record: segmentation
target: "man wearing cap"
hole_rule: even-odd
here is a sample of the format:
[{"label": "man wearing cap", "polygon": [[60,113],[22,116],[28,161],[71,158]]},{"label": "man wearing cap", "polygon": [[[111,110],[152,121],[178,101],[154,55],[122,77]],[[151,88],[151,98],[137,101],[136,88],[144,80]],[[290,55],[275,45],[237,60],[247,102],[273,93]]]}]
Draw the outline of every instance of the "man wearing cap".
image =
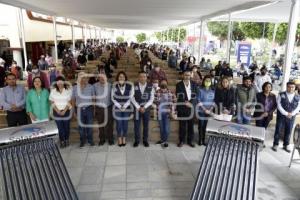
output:
[{"label": "man wearing cap", "polygon": [[295,93],[295,90],[296,86],[294,82],[288,82],[287,85],[287,90],[284,92],[279,93],[277,100],[278,109],[276,123],[276,127],[274,136],[274,140],[272,150],[276,152],[279,144],[280,134],[282,130],[284,134],[284,139],[283,148],[286,152],[290,153],[289,142],[292,130],[294,125],[295,117],[299,112],[300,110],[300,97],[299,95]]}]

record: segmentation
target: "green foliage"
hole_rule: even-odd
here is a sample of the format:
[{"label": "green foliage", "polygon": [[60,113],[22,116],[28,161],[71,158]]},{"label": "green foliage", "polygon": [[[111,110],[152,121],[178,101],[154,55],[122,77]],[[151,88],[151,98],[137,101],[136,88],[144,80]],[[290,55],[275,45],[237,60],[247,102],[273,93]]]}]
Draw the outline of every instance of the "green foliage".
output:
[{"label": "green foliage", "polygon": [[208,22],[207,25],[209,32],[213,35],[217,37],[221,40],[225,40],[227,38],[228,28],[228,22],[220,22],[210,21],[212,22]]},{"label": "green foliage", "polygon": [[120,43],[124,42],[124,38],[122,36],[118,36],[116,39],[117,44],[118,43]]},{"label": "green foliage", "polygon": [[[268,23],[265,23],[265,27],[264,28],[264,23],[250,22],[233,22],[232,27],[233,25],[232,36],[232,40],[236,41],[237,40],[244,40],[245,38],[258,39],[263,37],[263,36],[265,32],[265,36],[267,35],[268,31]],[[228,22],[216,22],[212,21],[207,23],[208,29],[212,35],[216,36],[217,37],[221,40],[225,40],[227,39],[228,27]]]},{"label": "green foliage", "polygon": [[244,32],[242,30],[238,22],[234,22],[233,24],[232,35],[232,40],[236,41],[240,41],[245,40],[246,36]]},{"label": "green foliage", "polygon": [[268,28],[268,24],[267,23],[249,22],[241,22],[239,25],[241,30],[245,35],[245,37],[253,39],[259,39],[266,35],[266,34]]},{"label": "green foliage", "polygon": [[[275,39],[276,42],[282,45],[284,43],[285,43],[287,35],[288,25],[287,23],[281,23],[279,24],[278,25],[278,26]],[[272,41],[273,37],[274,27],[275,29],[275,24],[270,24],[272,23],[268,24],[268,31],[267,36],[270,41]],[[299,34],[299,24],[298,27],[298,31],[297,31]]]},{"label": "green foliage", "polygon": [[155,32],[155,35],[157,39],[161,42],[163,41],[167,41],[167,38],[170,41],[174,42],[178,42],[178,39],[179,29],[180,31],[179,41],[181,42],[185,40],[186,36],[187,33],[185,28],[173,28],[162,32]]},{"label": "green foliage", "polygon": [[146,34],[144,33],[140,33],[136,35],[136,38],[138,43],[142,43],[146,41]]},{"label": "green foliage", "polygon": [[[228,22],[217,22],[211,21],[213,22],[208,22],[207,25],[209,32],[213,35],[217,37],[221,40],[225,40],[227,39],[228,29]],[[245,34],[241,29],[238,22],[233,22],[232,27],[232,40],[236,41],[237,40],[244,40],[245,38]]]}]

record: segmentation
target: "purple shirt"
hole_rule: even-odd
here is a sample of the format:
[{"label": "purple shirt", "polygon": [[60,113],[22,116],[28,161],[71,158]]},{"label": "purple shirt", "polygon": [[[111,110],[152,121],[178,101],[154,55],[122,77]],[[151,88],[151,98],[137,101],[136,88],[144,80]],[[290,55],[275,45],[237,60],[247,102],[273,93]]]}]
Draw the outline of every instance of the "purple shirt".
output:
[{"label": "purple shirt", "polygon": [[265,103],[265,112],[270,112],[272,110],[273,104],[272,99],[268,96],[267,98],[266,96]]}]

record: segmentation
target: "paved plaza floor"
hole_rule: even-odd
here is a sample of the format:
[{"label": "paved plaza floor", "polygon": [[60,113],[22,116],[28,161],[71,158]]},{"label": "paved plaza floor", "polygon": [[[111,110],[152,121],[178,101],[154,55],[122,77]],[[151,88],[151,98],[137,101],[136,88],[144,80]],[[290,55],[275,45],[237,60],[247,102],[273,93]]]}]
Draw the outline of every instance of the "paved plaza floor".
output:
[{"label": "paved plaza floor", "polygon": [[[79,148],[79,144],[73,144],[67,148],[61,150],[62,155],[80,200],[104,200],[108,199],[153,200],[185,200],[189,199],[191,193],[195,182],[205,148],[197,145],[195,149],[187,146],[179,149],[174,142],[166,149],[162,149],[160,145],[151,144],[149,148],[145,148],[141,145],[137,148],[133,148],[131,136],[126,147],[110,146],[106,145],[99,147],[99,146]],[[288,168],[289,160],[291,155],[279,148],[277,153],[273,152],[270,148],[272,144],[272,134],[267,134],[266,148],[260,153],[257,192],[257,200],[300,200],[300,162],[293,164],[291,168]],[[269,132],[274,133],[273,128]],[[299,156],[297,151],[296,155]]]}]

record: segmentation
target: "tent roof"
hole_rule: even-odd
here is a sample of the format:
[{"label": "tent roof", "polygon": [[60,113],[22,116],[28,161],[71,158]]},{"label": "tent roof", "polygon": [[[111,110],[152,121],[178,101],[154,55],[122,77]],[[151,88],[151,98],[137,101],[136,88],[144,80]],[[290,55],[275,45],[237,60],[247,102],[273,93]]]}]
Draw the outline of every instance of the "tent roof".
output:
[{"label": "tent roof", "polygon": [[[177,26],[181,24],[187,24],[199,21],[198,19],[212,17],[234,11],[247,9],[267,4],[275,1],[273,0],[219,0],[189,0],[185,1],[179,0],[175,0],[171,1],[167,0],[85,0],[0,0],[0,2],[15,6],[49,15],[53,15],[67,17],[90,24],[104,28],[127,29],[137,29],[162,30],[173,26]],[[276,11],[270,13],[261,13],[261,18],[273,17]],[[249,13],[246,17],[251,18],[256,18],[257,13],[253,14]],[[279,15],[277,13],[277,17],[283,17]],[[286,15],[288,16],[288,9]],[[286,13],[280,12],[276,12],[279,13]]]},{"label": "tent roof", "polygon": [[[290,0],[286,1],[278,1],[273,3],[273,4],[256,8],[255,8],[245,11],[233,13],[230,18],[235,21],[239,21],[258,22],[274,22],[272,23],[281,22],[289,22],[289,17],[292,1]],[[213,20],[228,20],[228,16],[222,15],[224,16],[219,16],[214,18]]]}]

